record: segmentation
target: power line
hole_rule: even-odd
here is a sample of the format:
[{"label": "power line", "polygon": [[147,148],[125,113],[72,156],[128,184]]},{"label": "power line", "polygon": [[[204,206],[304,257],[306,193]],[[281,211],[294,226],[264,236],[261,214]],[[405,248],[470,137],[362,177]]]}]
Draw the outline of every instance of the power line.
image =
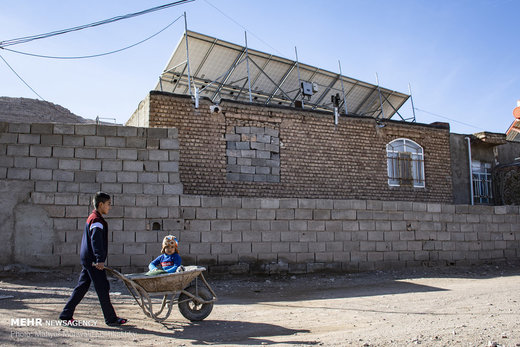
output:
[{"label": "power line", "polygon": [[454,119],[444,116],[434,113],[424,110],[415,107],[415,110],[422,112],[438,117],[449,120],[453,122],[458,123],[462,125],[468,126],[479,130],[484,130],[483,128],[475,126],[474,125],[458,121]]},{"label": "power line", "polygon": [[29,89],[41,99],[44,101],[47,101],[42,97],[31,87],[29,85],[20,75],[16,72],[4,58],[0,55],[0,57],[11,70]]},{"label": "power line", "polygon": [[59,35],[68,33],[106,24],[142,15],[186,3],[191,2],[196,0],[182,0],[155,7],[145,10],[138,12],[120,16],[114,17],[100,21],[88,24],[66,29],[59,30],[47,33],[24,37],[9,40],[1,41],[0,44],[0,48],[2,48],[13,45],[25,43],[35,40],[46,38]]},{"label": "power line", "polygon": [[4,50],[9,51],[15,53],[41,58],[58,59],[81,59],[98,57],[107,55],[123,51],[130,48],[134,47],[144,42],[149,40],[164,31],[172,25],[181,18],[184,16],[182,14],[172,22],[158,32],[145,39],[126,47],[108,52],[98,54],[83,56],[71,56],[67,57],[61,56],[54,56],[42,55],[25,52],[15,50],[7,48],[3,48]]},{"label": "power line", "polygon": [[263,43],[279,53],[279,54],[283,56],[284,54],[277,49],[272,46],[253,33],[244,26],[225,13],[214,5],[209,2],[208,0],[204,0],[206,3],[215,9],[223,15],[242,28]]}]

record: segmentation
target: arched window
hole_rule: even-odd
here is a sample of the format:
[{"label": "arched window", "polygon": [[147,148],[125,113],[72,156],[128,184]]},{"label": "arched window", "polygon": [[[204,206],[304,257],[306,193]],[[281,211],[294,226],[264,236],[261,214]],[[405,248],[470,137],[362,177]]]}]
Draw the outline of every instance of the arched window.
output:
[{"label": "arched window", "polygon": [[401,138],[392,141],[386,145],[387,151],[388,184],[391,186],[402,186],[425,187],[424,170],[424,158],[423,149],[419,144],[409,139]]}]

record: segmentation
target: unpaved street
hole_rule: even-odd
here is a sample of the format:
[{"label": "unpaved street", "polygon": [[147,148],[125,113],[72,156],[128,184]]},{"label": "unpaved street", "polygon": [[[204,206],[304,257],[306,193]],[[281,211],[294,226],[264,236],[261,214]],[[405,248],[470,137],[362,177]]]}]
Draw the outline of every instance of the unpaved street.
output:
[{"label": "unpaved street", "polygon": [[[91,291],[78,307],[74,317],[96,325],[79,327],[46,326],[45,322],[54,322],[75,284],[77,274],[35,273],[23,271],[3,272],[0,284],[0,342],[1,346],[18,345],[151,346],[167,345],[180,346],[212,345],[219,346],[260,345],[287,346],[417,346],[520,346],[520,269],[519,265],[506,264],[466,268],[423,269],[338,275],[308,275],[277,277],[252,277],[208,278],[219,299],[209,317],[198,323],[191,323],[182,317],[176,308],[164,325],[146,318],[120,281],[111,281],[114,305],[118,314],[130,320],[129,324],[121,328],[108,327],[104,323],[95,292]],[[11,320],[18,318],[40,318],[44,326],[16,326]]]}]

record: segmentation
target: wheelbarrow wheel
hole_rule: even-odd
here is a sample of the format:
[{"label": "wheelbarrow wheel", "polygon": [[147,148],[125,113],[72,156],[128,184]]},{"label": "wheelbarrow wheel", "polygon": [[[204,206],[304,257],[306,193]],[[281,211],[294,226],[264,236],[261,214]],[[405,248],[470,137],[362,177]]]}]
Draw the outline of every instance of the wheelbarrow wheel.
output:
[{"label": "wheelbarrow wheel", "polygon": [[[191,298],[187,295],[182,292],[179,296],[179,301],[178,305],[180,313],[187,319],[191,321],[200,321],[204,319],[211,313],[213,306],[213,302],[209,303],[200,303],[195,299]],[[196,297],[199,297],[205,301],[208,301],[212,299],[211,293],[206,288],[198,286],[198,290],[195,286],[191,286],[185,289],[188,292],[192,294]]]}]

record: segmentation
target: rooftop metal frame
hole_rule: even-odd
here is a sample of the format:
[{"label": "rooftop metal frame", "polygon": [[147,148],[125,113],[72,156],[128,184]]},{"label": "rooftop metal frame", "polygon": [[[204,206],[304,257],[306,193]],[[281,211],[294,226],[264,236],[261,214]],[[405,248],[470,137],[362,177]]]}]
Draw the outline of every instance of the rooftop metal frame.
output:
[{"label": "rooftop metal frame", "polygon": [[[397,114],[401,120],[415,122],[415,116],[405,119],[398,111],[410,96],[406,94],[384,88],[345,76],[340,73],[331,72],[293,60],[247,48],[247,34],[243,46],[191,31],[186,30],[175,49],[155,88],[157,90],[180,94],[206,96],[216,103],[223,99],[227,99],[264,105],[277,105],[294,107],[297,101],[302,101],[302,108],[307,109],[333,112],[335,106],[332,101],[331,96],[339,95],[341,100],[337,110],[342,114],[367,116],[379,119],[389,119]],[[309,82],[317,86],[317,91],[311,96],[302,95],[300,80]]]}]

